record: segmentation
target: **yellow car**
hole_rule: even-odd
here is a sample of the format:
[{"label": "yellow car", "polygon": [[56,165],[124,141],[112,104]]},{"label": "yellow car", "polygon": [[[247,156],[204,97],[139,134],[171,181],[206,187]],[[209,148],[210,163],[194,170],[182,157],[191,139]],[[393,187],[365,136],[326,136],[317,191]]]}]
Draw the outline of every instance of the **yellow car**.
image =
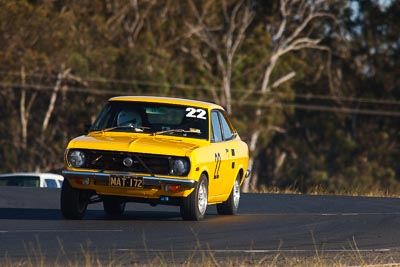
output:
[{"label": "yellow car", "polygon": [[233,215],[237,213],[240,196],[240,187],[244,180],[250,173],[248,166],[249,153],[247,144],[241,140],[223,108],[215,104],[199,101],[165,97],[121,96],[110,99],[86,134],[70,141],[65,152],[65,170],[63,170],[64,181],[61,192],[61,212],[66,219],[81,219],[84,215],[88,204],[102,202],[105,213],[111,216],[119,216],[125,211],[125,202],[135,202],[148,203],[153,206],[160,204],[180,206],[181,214],[184,220],[203,220],[208,205],[216,204],[219,214]]}]

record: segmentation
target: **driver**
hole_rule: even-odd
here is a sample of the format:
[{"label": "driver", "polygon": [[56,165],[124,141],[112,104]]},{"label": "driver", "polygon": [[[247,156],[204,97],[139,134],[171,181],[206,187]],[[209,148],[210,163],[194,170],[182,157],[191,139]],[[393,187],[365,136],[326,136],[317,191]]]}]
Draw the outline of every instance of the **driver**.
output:
[{"label": "driver", "polygon": [[118,115],[117,120],[117,126],[129,126],[138,127],[142,126],[142,120],[140,115],[138,112],[131,110],[121,110]]}]

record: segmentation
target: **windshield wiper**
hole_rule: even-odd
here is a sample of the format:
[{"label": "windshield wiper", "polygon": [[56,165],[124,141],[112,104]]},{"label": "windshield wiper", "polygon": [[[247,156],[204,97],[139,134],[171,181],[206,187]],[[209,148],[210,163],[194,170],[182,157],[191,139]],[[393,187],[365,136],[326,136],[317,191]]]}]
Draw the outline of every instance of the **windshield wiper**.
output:
[{"label": "windshield wiper", "polygon": [[127,125],[123,125],[125,126],[117,126],[104,129],[98,131],[105,132],[112,131],[118,129],[131,129],[135,131],[136,132],[143,132],[145,130],[150,129],[149,127],[137,126]]},{"label": "windshield wiper", "polygon": [[171,129],[167,130],[159,131],[152,133],[153,136],[161,134],[174,133],[194,133],[201,134],[201,131],[197,129],[196,130],[192,130],[176,129]]}]

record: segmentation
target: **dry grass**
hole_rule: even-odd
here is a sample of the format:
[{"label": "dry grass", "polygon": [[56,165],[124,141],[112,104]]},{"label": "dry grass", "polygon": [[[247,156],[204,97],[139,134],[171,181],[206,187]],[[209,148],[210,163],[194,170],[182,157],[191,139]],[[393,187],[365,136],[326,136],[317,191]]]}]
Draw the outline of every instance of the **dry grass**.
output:
[{"label": "dry grass", "polygon": [[262,186],[260,189],[251,190],[251,193],[258,193],[281,194],[297,194],[320,195],[325,195],[348,196],[354,196],[377,197],[392,197],[396,198],[400,197],[398,193],[393,192],[386,189],[375,187],[366,189],[356,188],[351,188],[332,191],[333,190],[328,190],[320,186],[316,186],[312,188],[307,190],[306,192],[302,192],[297,188],[293,186],[290,186],[286,188],[270,187]]},{"label": "dry grass", "polygon": [[46,258],[40,247],[31,245],[27,247],[27,254],[25,258],[21,259],[17,259],[11,258],[6,255],[0,259],[0,266],[9,267],[46,267],[83,266],[88,267],[97,266],[102,267],[151,266],[157,267],[164,266],[181,266],[185,267],[198,266],[230,266],[234,267],[241,266],[266,266],[270,267],[285,266],[315,267],[334,266],[400,266],[400,250],[398,253],[388,252],[367,252],[359,250],[354,239],[348,251],[333,252],[315,249],[314,251],[306,252],[294,252],[280,251],[265,253],[256,253],[243,255],[229,256],[222,256],[209,249],[199,249],[183,257],[176,251],[166,251],[160,252],[149,250],[141,252],[139,251],[112,251],[107,255],[97,253],[82,246],[80,252],[73,255],[67,254],[61,246],[59,255],[54,259]]},{"label": "dry grass", "polygon": [[282,253],[274,255],[266,255],[259,259],[251,257],[243,259],[228,258],[226,259],[217,259],[210,255],[206,255],[200,259],[193,259],[182,261],[168,258],[164,256],[147,261],[138,261],[135,255],[130,260],[128,256],[121,260],[102,260],[95,257],[87,255],[83,256],[84,260],[71,261],[67,262],[54,262],[43,260],[39,262],[32,262],[28,260],[21,260],[11,261],[13,260],[0,261],[1,266],[8,267],[53,267],[78,266],[93,267],[91,266],[106,267],[147,266],[161,267],[159,266],[184,266],[188,267],[195,266],[230,266],[234,267],[239,266],[268,266],[272,267],[283,266],[315,267],[332,266],[377,266],[400,266],[399,262],[391,256],[374,256],[369,260],[365,260],[370,256],[362,255],[341,253],[337,255],[328,255],[327,253],[320,255],[300,256],[286,255]]}]

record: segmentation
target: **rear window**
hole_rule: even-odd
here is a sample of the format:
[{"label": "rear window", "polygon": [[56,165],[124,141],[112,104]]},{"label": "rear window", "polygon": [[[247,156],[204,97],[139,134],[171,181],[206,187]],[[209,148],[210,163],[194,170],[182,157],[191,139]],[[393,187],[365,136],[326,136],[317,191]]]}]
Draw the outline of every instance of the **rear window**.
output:
[{"label": "rear window", "polygon": [[40,180],[39,176],[2,176],[4,177],[0,177],[0,186],[16,186],[35,187],[39,187],[40,185]]}]

